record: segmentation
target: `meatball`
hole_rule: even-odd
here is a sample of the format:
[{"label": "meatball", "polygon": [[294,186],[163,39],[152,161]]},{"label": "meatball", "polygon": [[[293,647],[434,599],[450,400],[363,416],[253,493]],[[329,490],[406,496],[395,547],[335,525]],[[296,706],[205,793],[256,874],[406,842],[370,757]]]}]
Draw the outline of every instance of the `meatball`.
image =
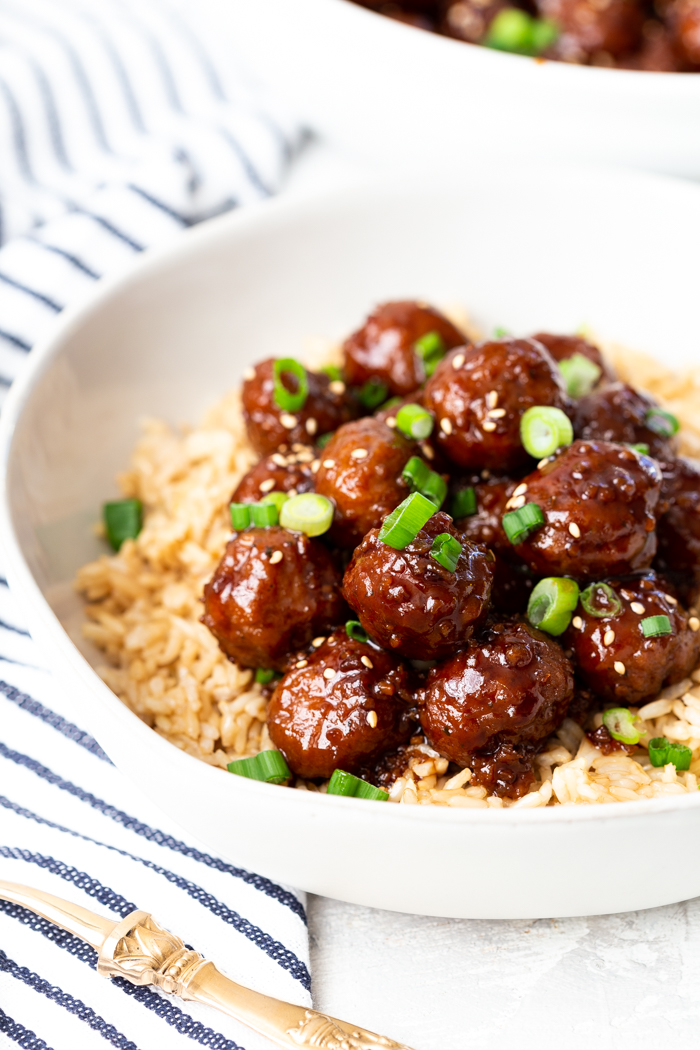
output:
[{"label": "meatball", "polygon": [[271,739],[284,755],[293,773],[304,778],[328,778],[337,768],[353,773],[365,762],[408,741],[416,724],[411,717],[412,687],[410,672],[399,658],[368,644],[355,641],[341,627],[310,654],[302,654],[277,685],[268,712],[268,728]]},{"label": "meatball", "polygon": [[360,387],[373,378],[385,384],[389,396],[406,396],[422,385],[426,377],[424,364],[414,348],[417,340],[429,333],[437,333],[447,350],[463,344],[466,338],[448,319],[427,304],[410,301],[399,301],[381,304],[367,319],[363,327],[349,337],[344,344],[344,374],[349,385]]},{"label": "meatball", "polygon": [[556,57],[567,61],[584,62],[602,55],[615,57],[634,50],[640,41],[644,15],[642,7],[636,0],[609,0],[605,4],[592,0],[537,0],[537,7],[541,16],[555,22],[560,30],[560,36],[553,50]]},{"label": "meatball", "polygon": [[693,70],[700,66],[700,0],[675,0],[666,6],[665,16],[672,35],[673,44],[686,68]]},{"label": "meatball", "polygon": [[680,457],[662,465],[663,477],[661,499],[663,506],[667,508],[657,522],[658,558],[660,566],[673,572],[693,572],[700,567],[700,462]]},{"label": "meatball", "polygon": [[603,441],[576,441],[557,456],[545,462],[522,483],[528,487],[519,497],[510,499],[510,507],[526,502],[538,504],[546,521],[515,548],[534,573],[547,576],[569,575],[581,579],[599,579],[612,573],[617,574],[648,567],[656,551],[655,514],[661,489],[661,470],[654,460],[631,449]]},{"label": "meatball", "polygon": [[584,440],[596,440],[611,441],[626,444],[645,444],[649,446],[649,454],[655,458],[666,459],[673,455],[675,443],[667,437],[659,434],[646,425],[649,412],[659,407],[657,402],[647,395],[640,393],[624,383],[615,383],[594,392],[576,402],[573,420],[576,436]]},{"label": "meatball", "polygon": [[[259,363],[246,374],[242,389],[242,408],[249,438],[254,449],[262,456],[296,443],[306,444],[315,437],[333,431],[356,414],[344,383],[332,381],[328,375],[307,370],[308,393],[303,407],[295,411],[288,411],[280,407],[275,400],[273,370],[275,359],[269,358]],[[292,394],[298,390],[297,376],[282,372],[282,382]]]},{"label": "meatball", "polygon": [[[490,551],[461,538],[447,514],[439,512],[433,515],[412,541],[403,550],[397,550],[379,540],[379,529],[370,530],[354,553],[343,580],[343,593],[348,603],[356,612],[363,627],[378,644],[404,656],[426,660],[443,659],[465,643],[486,614],[493,581],[495,558]],[[455,571],[444,567],[430,554],[434,538],[446,533],[463,543]]]},{"label": "meatball", "polygon": [[562,378],[554,360],[545,348],[531,339],[503,339],[453,351],[443,359],[426,385],[423,399],[425,406],[436,417],[435,444],[454,463],[466,469],[492,468],[507,471],[527,462],[528,456],[520,439],[520,420],[526,409],[536,405],[548,405],[564,409],[568,406]]},{"label": "meatball", "polygon": [[589,360],[600,369],[601,377],[610,380],[614,378],[613,372],[606,362],[598,348],[580,336],[562,335],[540,332],[531,337],[545,347],[557,362],[569,359],[576,354],[581,355]]},{"label": "meatball", "polygon": [[284,492],[292,495],[312,491],[314,481],[311,465],[316,455],[313,450],[299,446],[299,452],[293,451],[286,455],[279,452],[274,453],[270,456],[262,459],[244,475],[231,497],[231,502],[256,502],[272,491]]},{"label": "meatball", "polygon": [[471,640],[466,648],[434,667],[428,674],[421,710],[421,723],[429,743],[444,756],[462,766],[470,764],[475,755],[493,755],[501,745],[535,750],[563,721],[574,691],[573,671],[568,658],[554,640],[523,622],[508,620],[490,626],[481,638]]},{"label": "meatball", "polygon": [[[589,613],[581,601],[564,639],[572,650],[581,676],[598,697],[620,704],[638,704],[654,697],[665,686],[681,680],[694,668],[700,653],[700,621],[689,616],[668,592],[665,582],[652,571],[641,574],[610,578],[584,592],[585,605],[595,611]],[[668,616],[673,633],[654,637],[644,637],[642,623],[647,618],[660,615]]]},{"label": "meatball", "polygon": [[306,645],[315,636],[330,629],[342,619],[346,609],[340,593],[340,575],[328,551],[321,541],[277,527],[251,529],[235,535],[228,543],[223,557],[213,576],[205,586],[203,596],[205,611],[202,621],[210,630],[227,656],[243,666],[283,669],[290,650]]},{"label": "meatball", "polygon": [[316,476],[316,491],[332,500],[335,506],[335,516],[329,537],[341,547],[355,547],[370,529],[378,527],[389,512],[395,509],[410,492],[408,484],[402,477],[402,472],[408,461],[417,451],[416,445],[378,419],[367,417],[340,427],[321,453],[321,464]]}]

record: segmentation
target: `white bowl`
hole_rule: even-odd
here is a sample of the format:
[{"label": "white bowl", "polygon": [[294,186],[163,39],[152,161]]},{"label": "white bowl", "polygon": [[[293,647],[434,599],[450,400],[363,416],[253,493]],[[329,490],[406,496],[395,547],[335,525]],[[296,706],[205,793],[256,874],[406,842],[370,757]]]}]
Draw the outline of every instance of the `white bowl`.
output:
[{"label": "white bowl", "polygon": [[692,177],[700,177],[700,74],[660,74],[576,66],[511,55],[445,38],[396,22],[344,0],[265,0],[200,0],[236,48],[271,86],[329,140],[376,166],[399,165],[407,170],[445,171],[448,166],[498,152],[520,171],[526,158],[556,157],[631,166]]},{"label": "white bowl", "polygon": [[[700,188],[652,176],[528,170],[518,175],[474,169],[455,186],[366,188],[314,200],[276,201],[216,220],[184,235],[176,247],[144,259],[130,274],[99,289],[88,304],[61,319],[52,338],[31,354],[27,371],[10,394],[0,425],[0,447],[6,470],[0,522],[8,574],[54,670],[75,698],[75,721],[91,730],[116,764],[192,834],[238,863],[307,890],[367,905],[427,914],[505,918],[602,913],[655,906],[700,894],[700,795],[600,806],[493,812],[401,806],[298,792],[230,776],[186,755],[153,733],[112,694],[90,666],[100,658],[80,639],[81,603],[70,587],[75,570],[99,548],[90,530],[103,500],[114,492],[113,475],[126,463],[143,414],[194,421],[254,360],[275,353],[298,354],[308,334],[342,335],[357,324],[371,304],[386,297],[407,296],[467,303],[486,329],[499,323],[518,333],[545,328],[571,330],[584,320],[601,332],[681,364],[697,355],[697,273],[694,247],[700,240]],[[681,853],[655,846],[665,842],[682,843]]]}]

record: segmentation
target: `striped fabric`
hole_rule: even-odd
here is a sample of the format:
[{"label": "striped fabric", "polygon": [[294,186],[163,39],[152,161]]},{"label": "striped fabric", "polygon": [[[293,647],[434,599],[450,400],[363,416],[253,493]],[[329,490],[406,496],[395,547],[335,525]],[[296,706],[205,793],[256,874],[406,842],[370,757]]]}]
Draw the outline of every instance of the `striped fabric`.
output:
[{"label": "striped fabric", "polygon": [[[196,34],[178,9],[158,0],[0,0],[0,388],[7,390],[34,342],[48,333],[58,312],[87,293],[99,278],[127,266],[147,246],[163,244],[197,221],[275,192],[303,136],[294,121],[247,86],[239,67],[197,20]],[[26,631],[5,581],[0,578],[0,877],[41,887],[117,919],[142,907],[241,982],[301,1004],[311,1003],[304,900],[293,891],[239,868],[188,839],[124,780],[93,738],[73,722],[70,701],[42,663],[42,655]],[[200,1046],[227,1050],[264,1048],[271,1044],[217,1013],[174,1000],[154,990],[96,976],[94,950],[21,908],[0,903],[0,1047],[71,1050],[111,1045],[122,1050]]]}]

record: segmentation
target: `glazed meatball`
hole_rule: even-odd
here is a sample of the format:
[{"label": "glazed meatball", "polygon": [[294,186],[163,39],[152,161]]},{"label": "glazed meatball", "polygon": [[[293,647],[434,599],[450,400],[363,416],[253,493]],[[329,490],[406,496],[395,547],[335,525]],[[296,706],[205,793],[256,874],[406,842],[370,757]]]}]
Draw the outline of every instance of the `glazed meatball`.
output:
[{"label": "glazed meatball", "polygon": [[412,687],[410,671],[396,656],[348,637],[345,628],[340,628],[310,653],[302,654],[277,685],[268,711],[268,728],[271,739],[284,755],[293,773],[304,778],[329,778],[336,768],[354,773],[361,764],[405,742],[411,737],[415,723],[411,717]]},{"label": "glazed meatball", "polygon": [[[443,659],[465,643],[486,614],[493,581],[495,559],[491,552],[460,537],[448,514],[439,512],[432,516],[410,544],[398,551],[379,540],[379,529],[370,530],[354,553],[343,580],[343,593],[365,630],[380,645],[404,656],[426,660]],[[434,539],[445,532],[463,543],[455,571],[444,567],[430,554]]]},{"label": "glazed meatball", "polygon": [[[333,431],[356,414],[344,383],[331,380],[328,375],[307,370],[308,394],[302,408],[293,412],[284,410],[277,404],[274,394],[273,370],[275,359],[269,358],[259,363],[246,374],[242,389],[242,404],[244,417],[250,442],[257,453],[264,456],[296,443],[307,444],[317,436]],[[290,373],[282,373],[282,382],[292,394],[298,390],[298,379]]]},{"label": "glazed meatball", "polygon": [[[700,621],[689,616],[668,592],[666,583],[652,571],[641,574],[610,578],[586,591],[565,636],[566,643],[571,647],[580,674],[598,697],[620,704],[639,704],[654,697],[665,686],[681,680],[694,668],[700,653]],[[668,616],[673,633],[654,637],[644,637],[642,625],[645,619],[659,615]]]},{"label": "glazed meatball", "polygon": [[522,622],[511,620],[491,625],[480,639],[472,639],[466,648],[436,666],[429,672],[422,698],[421,723],[429,743],[444,756],[462,766],[470,764],[474,755],[491,755],[502,745],[534,749],[561,725],[574,692],[573,670],[568,659],[555,640]]},{"label": "glazed meatball", "polygon": [[576,441],[558,455],[545,462],[522,483],[528,487],[521,496],[510,499],[509,507],[527,502],[538,504],[546,521],[515,548],[534,573],[546,576],[572,576],[583,580],[599,579],[612,573],[618,574],[649,566],[656,551],[655,515],[661,488],[661,471],[655,460],[623,446],[601,441]]},{"label": "glazed meatball", "polygon": [[601,56],[615,57],[634,50],[640,42],[644,14],[641,5],[634,0],[609,0],[604,4],[591,0],[537,0],[537,7],[541,16],[556,22],[561,32],[553,50],[557,58],[573,62],[595,61]]},{"label": "glazed meatball", "polygon": [[367,417],[345,425],[338,430],[321,453],[321,464],[315,479],[316,491],[332,500],[335,506],[335,514],[330,536],[333,541],[343,547],[354,548],[371,529],[379,526],[387,514],[398,506],[411,492],[401,475],[406,463],[417,451],[415,444],[377,419]]},{"label": "glazed meatball", "polygon": [[[624,383],[615,383],[577,400],[573,418],[575,435],[584,440],[598,440],[618,442],[624,444],[645,444],[649,446],[649,454],[655,458],[668,459],[673,455],[675,443],[671,438],[660,434],[647,425],[649,414],[659,407],[656,401],[647,395],[640,393]],[[662,427],[665,421],[661,417],[658,421]]]},{"label": "glazed meatball", "polygon": [[360,387],[374,378],[387,386],[388,396],[405,396],[422,385],[426,377],[424,364],[414,348],[417,340],[429,333],[436,332],[447,350],[463,344],[466,338],[448,319],[427,304],[410,301],[399,301],[382,304],[369,316],[363,327],[348,338],[343,346],[345,378],[351,386]]},{"label": "glazed meatball", "polygon": [[424,406],[435,415],[434,444],[454,463],[466,469],[492,468],[507,471],[527,462],[528,457],[520,439],[520,420],[526,409],[536,405],[548,405],[565,409],[568,403],[559,369],[549,353],[541,345],[530,339],[503,339],[453,351],[443,359],[428,382],[424,394]]},{"label": "glazed meatball", "polygon": [[313,490],[314,481],[311,465],[315,458],[315,453],[312,449],[299,447],[299,452],[291,451],[288,455],[278,452],[262,459],[244,475],[231,497],[231,502],[257,502],[272,491],[282,492],[294,495]]},{"label": "glazed meatball", "polygon": [[658,548],[658,559],[660,566],[673,572],[693,572],[700,567],[700,462],[680,457],[662,465],[663,479],[661,501],[666,510],[659,519],[657,526]]},{"label": "glazed meatball", "polygon": [[615,377],[610,367],[606,362],[598,348],[580,336],[562,335],[540,332],[531,337],[545,347],[557,362],[569,359],[576,354],[581,355],[589,360],[600,369],[600,378],[611,380]]},{"label": "glazed meatball", "polygon": [[308,643],[315,636],[327,631],[343,618],[346,608],[340,594],[340,575],[322,541],[276,527],[252,528],[236,535],[228,542],[223,558],[203,592],[205,612],[202,621],[210,630],[227,656],[243,666],[283,669],[289,652]]},{"label": "glazed meatball", "polygon": [[665,17],[670,30],[674,46],[688,69],[700,67],[700,0],[675,0],[666,5]]}]

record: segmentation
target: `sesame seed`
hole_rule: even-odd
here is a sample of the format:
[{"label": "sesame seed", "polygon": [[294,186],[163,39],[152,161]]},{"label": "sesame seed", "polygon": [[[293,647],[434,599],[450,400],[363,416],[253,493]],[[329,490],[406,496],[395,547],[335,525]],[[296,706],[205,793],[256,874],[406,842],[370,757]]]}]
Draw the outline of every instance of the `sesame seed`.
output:
[{"label": "sesame seed", "polygon": [[550,457],[545,457],[539,461],[537,465],[537,469],[539,470],[543,469],[544,466],[549,463],[550,459]]},{"label": "sesame seed", "polygon": [[433,460],[435,455],[434,451],[430,444],[426,442],[422,442],[420,445],[421,450],[426,459]]},{"label": "sesame seed", "polygon": [[296,453],[302,452],[306,450],[307,446],[299,442],[292,443],[292,451]]},{"label": "sesame seed", "polygon": [[583,629],[583,619],[579,616],[575,616],[572,621],[573,627],[577,629]]},{"label": "sesame seed", "polygon": [[620,593],[624,599],[631,602],[635,600],[635,595],[624,589],[622,589]]},{"label": "sesame seed", "polygon": [[298,669],[308,666],[308,661],[304,659],[300,659],[294,666]]},{"label": "sesame seed", "polygon": [[496,390],[492,390],[486,394],[485,400],[488,408],[493,409],[497,406],[499,398],[498,392]]},{"label": "sesame seed", "polygon": [[280,416],[280,422],[283,427],[290,430],[296,428],[298,421],[295,416],[288,413],[282,413]]},{"label": "sesame seed", "polygon": [[327,666],[323,673],[324,678],[330,680],[334,678],[336,674],[335,670]]},{"label": "sesame seed", "polygon": [[306,420],[305,427],[306,430],[309,435],[315,435],[318,428],[318,424],[316,418],[310,418]]},{"label": "sesame seed", "polygon": [[452,365],[453,369],[457,370],[462,367],[465,361],[465,355],[461,353],[455,356],[452,361]]},{"label": "sesame seed", "polygon": [[678,605],[677,599],[671,595],[665,592],[664,596],[665,600],[670,604],[674,606]]},{"label": "sesame seed", "polygon": [[329,385],[329,390],[333,393],[338,395],[342,395],[346,390],[346,386],[344,382],[340,380],[332,380]]},{"label": "sesame seed", "polygon": [[503,418],[506,414],[506,410],[502,408],[498,408],[489,410],[488,414],[490,418],[495,419]]},{"label": "sesame seed", "polygon": [[280,550],[275,550],[271,555],[269,559],[270,564],[273,565],[277,564],[282,561],[283,557],[283,552]]},{"label": "sesame seed", "polygon": [[280,467],[287,467],[287,461],[285,457],[279,453],[274,453],[270,458],[273,464]]},{"label": "sesame seed", "polygon": [[297,462],[301,464],[307,464],[312,462],[314,458],[313,452],[311,450],[307,450],[302,452],[297,455]]},{"label": "sesame seed", "polygon": [[335,466],[335,460],[331,458],[322,461],[323,468],[329,469]]},{"label": "sesame seed", "polygon": [[491,476],[491,472],[487,469],[483,469],[481,472],[481,477],[483,481],[489,480]]},{"label": "sesame seed", "polygon": [[315,475],[319,469],[321,464],[320,459],[314,459],[311,465],[311,470]]},{"label": "sesame seed", "polygon": [[616,635],[614,630],[610,629],[605,632],[603,640],[604,645],[608,646],[612,645],[615,640]]},{"label": "sesame seed", "polygon": [[367,713],[367,720],[369,724],[372,728],[376,728],[378,721],[377,712],[373,710]]},{"label": "sesame seed", "polygon": [[482,423],[482,429],[487,432],[492,432],[496,430],[497,426],[496,422],[489,420],[487,420]]},{"label": "sesame seed", "polygon": [[323,644],[325,640],[325,636],[318,636],[313,639],[311,644],[314,648],[318,648]]},{"label": "sesame seed", "polygon": [[626,672],[625,664],[620,661],[616,661],[614,664],[614,669],[619,675],[624,676]]},{"label": "sesame seed", "polygon": [[527,492],[528,487],[527,483],[522,483],[517,486],[513,493],[513,497],[517,497],[522,495]]},{"label": "sesame seed", "polygon": [[289,499],[297,495],[297,489],[293,487],[288,490],[287,491],[286,495],[287,495]]},{"label": "sesame seed", "polygon": [[373,664],[371,660],[368,656],[364,655],[361,658],[361,663],[366,667],[371,669],[373,668]]},{"label": "sesame seed", "polygon": [[259,488],[260,491],[266,493],[270,492],[275,486],[275,478],[270,478],[260,483]]},{"label": "sesame seed", "polygon": [[250,367],[245,370],[243,374],[246,381],[252,381],[255,377],[255,368]]},{"label": "sesame seed", "polygon": [[514,496],[507,502],[506,507],[508,509],[517,510],[524,506],[526,501],[526,496],[524,495]]},{"label": "sesame seed", "polygon": [[645,608],[643,604],[639,602],[632,602],[630,607],[633,612],[639,615],[643,615],[645,611]]},{"label": "sesame seed", "polygon": [[392,429],[396,427],[396,417],[390,416],[385,420],[385,424]]},{"label": "sesame seed", "polygon": [[368,451],[363,448],[356,448],[351,453],[351,458],[358,460],[362,460],[368,457]]},{"label": "sesame seed", "polygon": [[688,621],[688,625],[693,632],[697,632],[700,628],[700,621],[696,616],[691,616]]},{"label": "sesame seed", "polygon": [[580,527],[574,522],[570,522],[568,528],[569,533],[575,538],[580,538],[581,534]]},{"label": "sesame seed", "polygon": [[447,435],[452,434],[453,428],[452,422],[449,418],[445,417],[440,420],[440,427],[443,432]]}]

